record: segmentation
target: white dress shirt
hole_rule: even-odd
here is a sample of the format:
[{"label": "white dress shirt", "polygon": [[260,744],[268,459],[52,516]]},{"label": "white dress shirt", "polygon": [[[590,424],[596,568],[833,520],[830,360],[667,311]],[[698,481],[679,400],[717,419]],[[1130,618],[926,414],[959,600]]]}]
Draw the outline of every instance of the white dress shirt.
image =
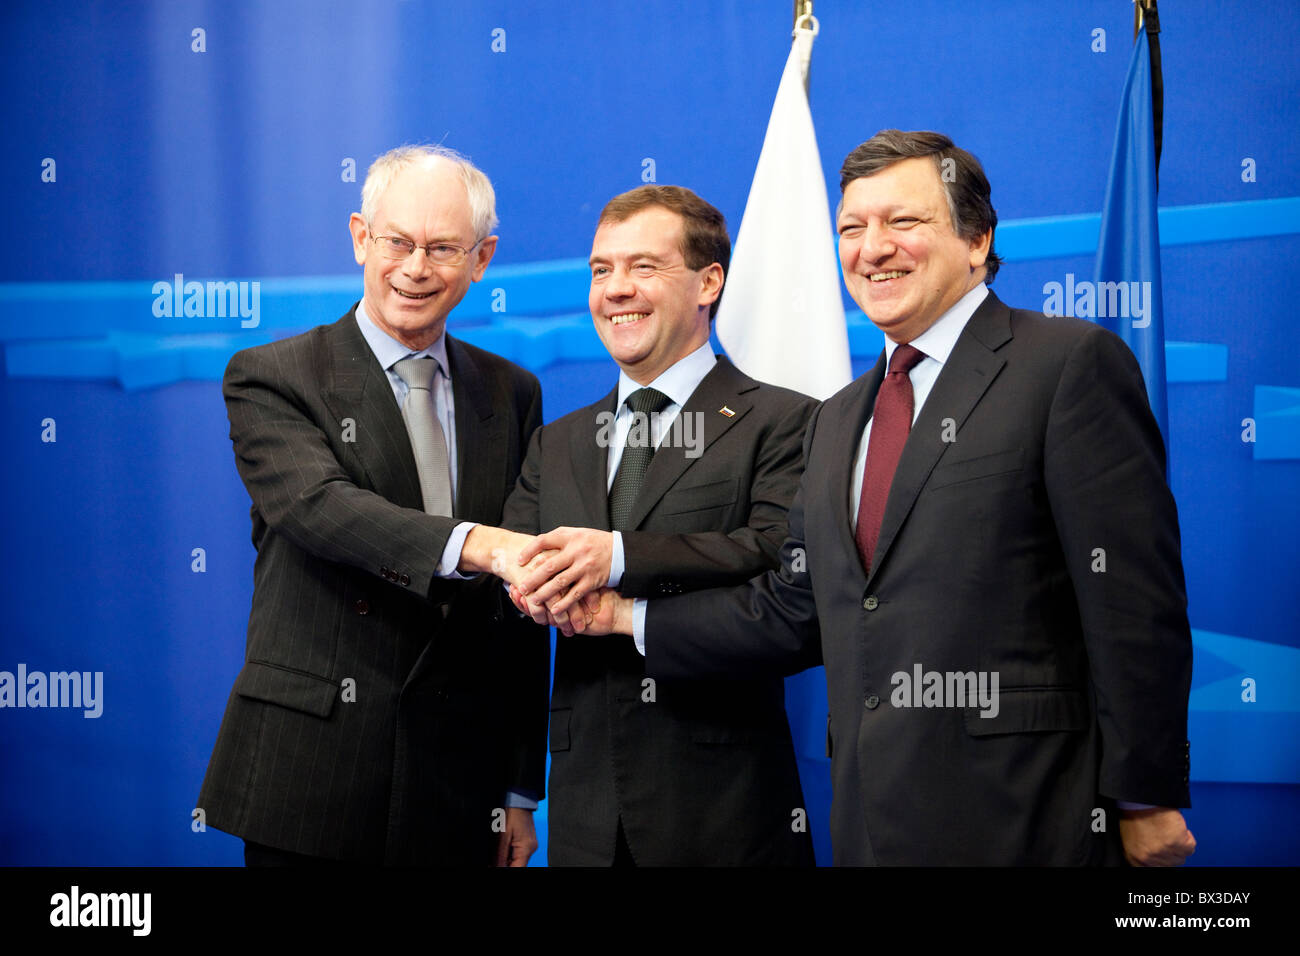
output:
[{"label": "white dress shirt", "polygon": [[[970,318],[989,292],[985,284],[980,283],[961,298],[928,329],[910,344],[925,354],[926,358],[913,367],[909,374],[914,396],[913,424],[957,340]],[[851,477],[849,510],[851,532],[855,530],[871,424],[869,417],[860,439]],[[633,636],[636,647],[644,656],[646,600],[636,600],[633,609]],[[898,344],[885,337],[886,369]]]},{"label": "white dress shirt", "polygon": [[[650,417],[652,445],[657,449],[675,421],[682,407],[716,363],[716,357],[709,342],[705,342],[701,347],[677,362],[645,387],[653,388],[667,396],[671,402],[657,416]],[[618,386],[616,415],[610,437],[607,470],[607,491],[611,490],[621,459],[634,416],[626,401],[627,397],[642,387],[621,370]],[[624,571],[625,563],[621,531],[614,531],[610,573],[607,587],[618,588]]]},{"label": "white dress shirt", "polygon": [[[909,344],[927,356],[911,369],[909,376],[913,391],[913,407],[912,424],[914,424],[957,340],[970,318],[988,294],[987,286],[981,282],[961,298],[923,333]],[[856,529],[857,519],[873,416],[868,418],[859,442],[851,476],[849,510],[851,528]],[[885,337],[885,364],[886,370],[899,344]]]}]

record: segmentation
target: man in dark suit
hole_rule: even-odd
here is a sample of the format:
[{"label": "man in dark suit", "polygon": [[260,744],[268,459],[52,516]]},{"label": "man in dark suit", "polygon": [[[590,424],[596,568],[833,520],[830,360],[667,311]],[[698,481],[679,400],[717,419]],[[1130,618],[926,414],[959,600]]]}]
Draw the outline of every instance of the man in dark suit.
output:
[{"label": "man in dark suit", "polygon": [[[562,621],[582,595],[608,585],[634,596],[663,595],[744,581],[775,564],[800,471],[801,436],[816,402],[797,393],[756,382],[711,352],[709,334],[731,253],[722,213],[686,188],[646,185],[610,200],[600,217],[591,255],[590,309],[598,335],[621,370],[617,387],[601,400],[540,429],[532,438],[516,490],[505,506],[504,526],[527,534],[549,531],[520,554],[522,561],[553,548],[523,584],[537,608],[548,604]],[[614,641],[561,634],[557,639],[550,731],[549,863],[558,865],[812,865],[813,856],[779,675],[736,680],[647,680],[643,660],[629,638]]]},{"label": "man in dark suit", "polygon": [[1186,719],[1192,657],[1176,513],[1164,476],[1164,450],[1137,364],[1120,339],[1093,324],[1007,308],[985,286],[999,267],[992,245],[996,217],[979,161],[940,134],[886,131],[854,150],[843,164],[838,220],[841,262],[849,292],[888,339],[875,367],[822,405],[804,440],[805,470],[779,569],[739,589],[649,602],[642,629],[627,602],[605,599],[574,623],[642,635],[649,674],[665,678],[698,673],[756,674],[826,664],[833,785],[832,837],[839,864],[987,864],[1180,863],[1196,845],[1176,807],[1188,805]]},{"label": "man in dark suit", "polygon": [[223,382],[237,466],[250,496],[256,564],[245,662],[232,691],[199,800],[209,824],[245,838],[247,863],[524,864],[536,845],[531,810],[543,793],[545,710],[549,649],[541,628],[502,613],[496,578],[462,579],[446,556],[457,553],[473,522],[497,522],[541,413],[540,386],[530,372],[445,334],[446,317],[484,272],[496,246],[493,190],[486,176],[449,149],[404,146],[375,160],[364,185],[362,211],[349,221],[356,259],[364,268],[364,298],[335,324],[233,356]]}]

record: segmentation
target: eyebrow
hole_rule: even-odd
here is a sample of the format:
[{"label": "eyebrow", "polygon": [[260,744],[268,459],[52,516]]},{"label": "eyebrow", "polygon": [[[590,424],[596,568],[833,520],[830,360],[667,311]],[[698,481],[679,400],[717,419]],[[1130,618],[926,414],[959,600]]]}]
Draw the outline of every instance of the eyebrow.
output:
[{"label": "eyebrow", "polygon": [[[883,208],[882,213],[882,218],[889,219],[901,213],[920,218],[933,216],[935,212],[920,205],[908,203],[899,203]],[[835,221],[837,225],[843,225],[846,221],[860,223],[865,221],[862,217],[850,211],[842,210],[836,216]]]},{"label": "eyebrow", "polygon": [[[644,252],[636,252],[621,256],[616,256],[613,258],[621,258],[627,260],[647,259],[655,262],[665,262],[668,260],[664,257],[653,253]],[[597,263],[608,264],[611,260],[609,257],[592,255],[589,259],[589,265],[593,265]]]},{"label": "eyebrow", "polygon": [[[377,230],[376,234],[381,235],[395,235],[413,242],[414,241],[409,232],[399,227],[389,225],[381,230]],[[432,245],[442,243],[459,244],[463,241],[457,236],[437,236],[428,240],[424,245]]]}]

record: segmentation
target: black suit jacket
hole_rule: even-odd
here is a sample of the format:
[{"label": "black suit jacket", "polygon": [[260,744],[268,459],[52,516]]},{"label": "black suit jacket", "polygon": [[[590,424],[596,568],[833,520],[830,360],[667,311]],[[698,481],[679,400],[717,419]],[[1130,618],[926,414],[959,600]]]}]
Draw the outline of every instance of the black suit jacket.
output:
[{"label": "black suit jacket", "polygon": [[[959,337],[910,433],[893,481],[869,578],[857,556],[848,506],[853,457],[884,373],[884,361],[822,405],[805,439],[805,473],[792,513],[781,568],[741,589],[650,603],[647,619],[648,671],[666,677],[718,669],[741,674],[826,664],[833,785],[832,836],[837,864],[1072,864],[1120,861],[1115,799],[1178,807],[1188,805],[1186,718],[1192,656],[1175,506],[1164,479],[1164,450],[1134,357],[1118,337],[1090,323],[1009,309],[990,293]],[[912,673],[918,663],[924,671],[999,674],[998,715],[984,718],[979,707],[895,707],[896,673]]]},{"label": "black suit jacket", "polygon": [[[549,857],[553,865],[609,865],[614,859],[616,827],[621,816],[632,857],[641,865],[807,865],[813,862],[810,838],[797,811],[804,808],[779,675],[735,680],[663,680],[647,685],[644,663],[631,638],[558,637],[551,707]],[[816,402],[797,393],[753,381],[721,357],[683,406],[681,416],[701,416],[703,445],[697,458],[665,441],[652,459],[631,519],[636,530],[623,532],[625,567],[620,589],[624,595],[646,597],[744,581],[774,564],[801,469],[800,441]],[[532,534],[564,525],[608,529],[607,443],[599,442],[617,402],[618,391],[539,430],[533,437],[517,487],[506,506],[506,526]]]},{"label": "black suit jacket", "polygon": [[491,578],[452,582],[434,575],[449,533],[461,518],[497,525],[531,433],[541,422],[541,391],[535,376],[495,355],[446,337],[455,404],[458,475],[455,518],[425,515],[410,440],[388,379],[359,331],[354,308],[339,321],[298,336],[235,354],[227,368],[224,387],[237,466],[252,500],[252,541],[257,550],[245,665],[235,682],[199,799],[210,825],[256,842],[298,853],[371,863],[477,863],[491,860],[508,788],[542,795],[548,645],[542,628],[504,616]]}]

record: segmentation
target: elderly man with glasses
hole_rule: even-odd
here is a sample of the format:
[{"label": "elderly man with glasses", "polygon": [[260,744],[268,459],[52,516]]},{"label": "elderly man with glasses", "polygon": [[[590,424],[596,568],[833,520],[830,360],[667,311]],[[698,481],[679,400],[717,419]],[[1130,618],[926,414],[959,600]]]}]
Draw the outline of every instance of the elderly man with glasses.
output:
[{"label": "elderly man with glasses", "polygon": [[549,646],[540,627],[503,611],[499,583],[458,574],[455,561],[474,523],[498,524],[531,434],[542,422],[538,379],[520,367],[445,334],[446,318],[486,270],[496,248],[494,194],[488,178],[460,155],[440,147],[402,147],[377,158],[366,176],[360,212],[349,223],[356,261],[364,268],[364,297],[337,322],[233,356],[223,381],[236,463],[251,500],[252,538],[257,554],[244,666],[235,681],[199,800],[209,824],[243,838],[249,865],[355,864],[524,865],[536,846],[531,811],[543,794]]}]

